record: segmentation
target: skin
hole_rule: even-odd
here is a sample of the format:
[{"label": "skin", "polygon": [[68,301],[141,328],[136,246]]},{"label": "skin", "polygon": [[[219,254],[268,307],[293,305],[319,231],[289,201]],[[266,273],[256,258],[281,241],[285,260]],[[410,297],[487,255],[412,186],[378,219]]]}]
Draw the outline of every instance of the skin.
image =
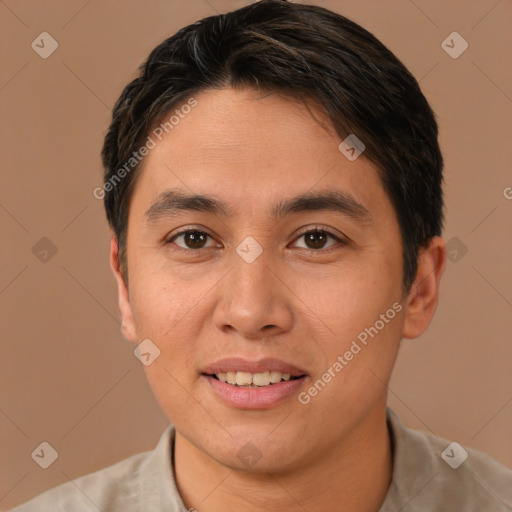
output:
[{"label": "skin", "polygon": [[[405,297],[402,293],[402,245],[397,217],[373,164],[362,156],[351,162],[337,149],[341,139],[317,110],[318,123],[301,103],[278,94],[266,94],[250,89],[225,89],[195,94],[198,104],[146,157],[130,205],[127,238],[129,291],[120,273],[116,239],[112,237],[111,264],[117,280],[124,336],[136,344],[149,337],[161,350],[160,357],[144,370],[160,406],[176,428],[175,469],[178,488],[186,506],[202,511],[323,510],[377,511],[384,498],[391,479],[392,457],[385,419],[387,387],[401,338],[416,338],[426,329],[435,311],[446,255],[443,240],[437,236],[420,252],[417,279]],[[404,307],[306,406],[300,403],[295,395],[265,410],[240,410],[225,405],[214,394],[200,374],[205,365],[223,357],[238,356],[253,360],[275,356],[307,371],[308,377],[300,391],[307,390],[350,346],[359,333],[376,322],[396,301]],[[308,192],[331,191],[335,189],[350,195],[371,213],[370,221],[359,221],[335,211],[299,211],[276,221],[268,213],[278,201]],[[191,211],[162,216],[149,224],[145,214],[163,191],[177,188],[186,193],[213,195],[233,211],[232,217]],[[248,263],[235,252],[238,245],[251,235],[264,250],[254,262]],[[164,244],[183,227],[208,233],[201,249],[182,236]],[[302,234],[316,227],[327,229],[346,244],[331,238],[312,246]],[[236,454],[250,441],[262,456],[254,466],[248,467]]]}]

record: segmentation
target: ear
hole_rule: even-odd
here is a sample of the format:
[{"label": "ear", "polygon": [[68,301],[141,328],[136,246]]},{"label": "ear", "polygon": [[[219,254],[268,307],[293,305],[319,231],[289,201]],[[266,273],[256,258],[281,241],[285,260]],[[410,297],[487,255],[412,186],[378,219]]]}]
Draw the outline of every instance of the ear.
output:
[{"label": "ear", "polygon": [[406,303],[405,318],[402,334],[404,338],[415,338],[424,332],[433,317],[437,304],[439,292],[440,281],[446,265],[446,250],[444,242],[440,237],[433,237],[427,247],[420,250],[418,257],[418,268],[416,278],[409,292]]},{"label": "ear", "polygon": [[116,280],[118,289],[118,300],[122,323],[121,326],[121,331],[124,337],[129,341],[136,343],[137,341],[137,336],[129,297],[129,293],[120,270],[118,243],[116,236],[113,234],[111,238],[110,264]]}]

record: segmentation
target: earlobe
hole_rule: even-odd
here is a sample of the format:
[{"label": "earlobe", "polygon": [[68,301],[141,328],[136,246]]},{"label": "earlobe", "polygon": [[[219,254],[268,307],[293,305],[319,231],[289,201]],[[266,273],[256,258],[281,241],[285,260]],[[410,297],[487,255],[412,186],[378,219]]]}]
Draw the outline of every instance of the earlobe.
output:
[{"label": "earlobe", "polygon": [[414,338],[423,333],[429,324],[434,314],[437,304],[441,277],[444,271],[446,264],[446,251],[444,241],[438,236],[432,238],[428,246],[420,250],[418,257],[418,268],[415,281],[412,286],[406,301],[405,319],[402,334],[406,338]]},{"label": "earlobe", "polygon": [[137,342],[137,335],[130,302],[129,293],[120,269],[118,244],[116,236],[113,234],[111,238],[110,265],[117,283],[118,293],[118,300],[121,317],[121,331],[123,335],[128,341]]}]

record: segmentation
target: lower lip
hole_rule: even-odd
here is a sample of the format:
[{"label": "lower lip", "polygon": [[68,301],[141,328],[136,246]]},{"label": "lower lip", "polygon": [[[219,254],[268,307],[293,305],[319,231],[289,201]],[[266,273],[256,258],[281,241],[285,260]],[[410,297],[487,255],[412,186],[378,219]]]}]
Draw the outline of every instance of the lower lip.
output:
[{"label": "lower lip", "polygon": [[263,387],[239,387],[228,384],[202,373],[202,378],[206,379],[211,388],[215,393],[225,404],[238,409],[267,409],[275,406],[291,396],[297,394],[299,389],[304,383],[307,377],[305,376],[292,380],[282,382]]}]

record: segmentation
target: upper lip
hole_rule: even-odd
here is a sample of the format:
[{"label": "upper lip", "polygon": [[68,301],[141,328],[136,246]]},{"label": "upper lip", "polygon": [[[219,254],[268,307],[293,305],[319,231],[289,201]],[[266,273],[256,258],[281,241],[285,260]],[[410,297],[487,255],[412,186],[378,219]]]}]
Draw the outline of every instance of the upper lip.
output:
[{"label": "upper lip", "polygon": [[298,377],[308,374],[305,371],[293,365],[279,359],[273,358],[265,358],[255,361],[248,360],[239,357],[223,358],[203,368],[202,373],[210,375],[230,371],[235,372],[262,373],[268,371],[278,371],[284,374],[289,374]]}]

